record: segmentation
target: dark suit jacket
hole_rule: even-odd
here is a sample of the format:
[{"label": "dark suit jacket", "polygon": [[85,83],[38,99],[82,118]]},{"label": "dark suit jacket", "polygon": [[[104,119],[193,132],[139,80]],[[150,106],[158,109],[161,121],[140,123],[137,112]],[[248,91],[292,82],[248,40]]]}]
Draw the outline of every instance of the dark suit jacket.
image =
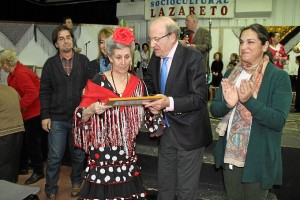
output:
[{"label": "dark suit jacket", "polygon": [[[207,103],[207,95],[208,87],[206,83],[206,73],[201,61],[202,56],[200,52],[190,48],[184,47],[179,43],[175,52],[170,69],[166,85],[166,90],[165,95],[173,97],[174,101],[174,111],[165,113],[167,117],[171,129],[180,145],[187,150],[193,150],[209,144],[212,140],[212,134]],[[160,62],[161,58],[157,57],[153,52],[145,78],[145,82],[150,93],[154,94],[158,94],[160,89]]]},{"label": "dark suit jacket", "polygon": [[202,60],[205,67],[208,73],[210,70],[208,62],[208,53],[211,49],[212,48],[211,41],[211,37],[208,30],[203,28],[199,27],[196,32],[193,38],[192,42],[195,46],[196,44],[196,49],[200,51],[201,52],[203,56],[203,60]]}]

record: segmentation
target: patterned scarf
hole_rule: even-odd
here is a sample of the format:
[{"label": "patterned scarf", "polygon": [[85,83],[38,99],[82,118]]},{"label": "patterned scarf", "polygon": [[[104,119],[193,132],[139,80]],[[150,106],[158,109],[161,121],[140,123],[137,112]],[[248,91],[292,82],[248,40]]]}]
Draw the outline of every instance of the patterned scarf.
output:
[{"label": "patterned scarf", "polygon": [[99,64],[100,68],[100,70],[99,74],[101,75],[105,72],[110,70],[111,68],[111,64],[108,58],[104,56],[101,56]]},{"label": "patterned scarf", "polygon": [[[247,147],[249,142],[251,128],[252,122],[252,117],[251,113],[247,110],[245,106],[239,102],[238,102],[234,113],[230,131],[229,134],[226,145],[224,159],[224,163],[232,164],[238,167],[244,167],[245,160],[247,151]],[[253,97],[256,99],[261,85],[265,69],[269,61],[269,57],[265,56],[264,57],[257,66],[253,67],[254,72],[249,80],[254,83],[253,86]],[[233,69],[228,78],[233,86],[235,84],[243,69],[247,67],[249,69],[250,66],[244,63],[238,63],[234,69]],[[226,131],[228,127],[229,120],[234,108],[226,115],[222,118],[217,127],[216,131],[220,136],[224,136]]]}]

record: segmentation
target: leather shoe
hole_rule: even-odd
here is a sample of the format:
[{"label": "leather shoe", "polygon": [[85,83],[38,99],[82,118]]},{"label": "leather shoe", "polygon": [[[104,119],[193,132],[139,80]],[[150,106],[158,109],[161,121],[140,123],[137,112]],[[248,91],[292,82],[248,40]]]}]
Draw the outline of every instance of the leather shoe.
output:
[{"label": "leather shoe", "polygon": [[73,198],[78,197],[81,190],[81,184],[73,184],[72,186],[71,197]]},{"label": "leather shoe", "polygon": [[19,171],[19,175],[27,175],[28,173],[28,169],[20,169]]},{"label": "leather shoe", "polygon": [[44,173],[41,174],[33,173],[30,178],[25,181],[26,186],[27,185],[32,184],[45,177]]},{"label": "leather shoe", "polygon": [[46,200],[56,200],[56,194],[49,194],[47,195],[46,196]]}]

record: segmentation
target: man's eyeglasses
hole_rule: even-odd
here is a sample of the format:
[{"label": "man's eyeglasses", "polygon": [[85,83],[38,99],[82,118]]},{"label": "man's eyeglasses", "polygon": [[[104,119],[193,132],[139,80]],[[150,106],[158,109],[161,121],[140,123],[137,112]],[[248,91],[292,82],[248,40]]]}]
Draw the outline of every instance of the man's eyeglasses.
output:
[{"label": "man's eyeglasses", "polygon": [[149,45],[153,40],[154,43],[158,43],[159,41],[159,40],[172,34],[173,33],[169,33],[165,35],[164,36],[151,38],[149,36],[148,41]]}]

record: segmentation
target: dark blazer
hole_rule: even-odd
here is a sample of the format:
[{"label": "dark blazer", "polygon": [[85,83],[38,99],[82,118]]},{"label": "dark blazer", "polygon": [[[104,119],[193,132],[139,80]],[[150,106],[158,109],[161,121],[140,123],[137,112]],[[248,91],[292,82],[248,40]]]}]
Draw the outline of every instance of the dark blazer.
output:
[{"label": "dark blazer", "polygon": [[82,95],[82,91],[86,85],[88,78],[88,65],[89,61],[87,57],[82,54],[74,53],[73,62],[73,66],[70,75],[67,75],[63,68],[62,62],[60,58],[59,52],[52,57],[48,58],[43,67],[41,78],[40,94],[41,108],[41,116],[42,120],[49,118],[55,121],[72,121],[75,109],[79,104],[81,100]]},{"label": "dark blazer", "polygon": [[[186,150],[193,150],[208,145],[212,140],[212,134],[207,103],[207,95],[206,73],[201,61],[202,57],[200,52],[190,48],[185,47],[180,44],[179,43],[174,55],[166,84],[166,90],[165,95],[173,97],[174,101],[174,111],[165,113],[168,119],[170,127],[176,138],[178,143]],[[160,61],[161,59],[153,54],[148,65],[148,70],[144,79],[149,92],[153,94],[158,94],[160,86]]]},{"label": "dark blazer", "polygon": [[201,52],[203,56],[203,60],[202,60],[204,65],[206,69],[206,72],[210,72],[210,70],[208,62],[208,53],[211,49],[212,48],[211,41],[211,37],[208,30],[203,28],[199,27],[196,32],[193,38],[192,42],[195,46],[196,44],[196,49],[200,51]]}]

